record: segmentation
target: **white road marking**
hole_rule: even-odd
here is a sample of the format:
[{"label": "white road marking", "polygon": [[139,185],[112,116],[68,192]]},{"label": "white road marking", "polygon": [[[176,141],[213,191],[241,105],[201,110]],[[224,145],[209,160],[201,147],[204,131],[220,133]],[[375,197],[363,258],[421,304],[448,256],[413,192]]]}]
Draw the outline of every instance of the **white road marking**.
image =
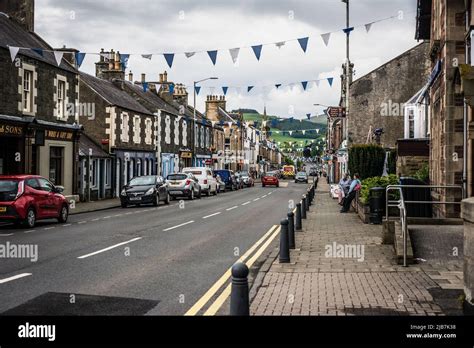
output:
[{"label": "white road marking", "polygon": [[93,222],[100,220],[100,218],[96,218],[91,220],[92,221],[95,221]]},{"label": "white road marking", "polygon": [[106,216],[106,217],[101,218],[103,219],[108,219],[112,217],[110,216]]},{"label": "white road marking", "polygon": [[248,201],[244,203],[241,205],[244,206],[251,203],[252,202]]},{"label": "white road marking", "polygon": [[0,237],[6,237],[11,236],[14,234],[12,233],[8,234],[0,234]]},{"label": "white road marking", "polygon": [[131,240],[116,244],[106,248],[99,250],[95,252],[78,257],[78,259],[82,259],[107,251],[120,246],[142,239],[142,237],[132,238]]},{"label": "white road marking", "polygon": [[44,230],[50,230],[56,228],[54,227],[48,227],[44,228]]},{"label": "white road marking", "polygon": [[222,213],[220,212],[219,212],[209,215],[203,217],[203,219],[205,219],[218,215]]},{"label": "white road marking", "polygon": [[171,227],[163,230],[163,231],[167,231],[181,227],[189,224],[194,223],[194,220],[190,220],[192,221],[189,221],[185,223]]},{"label": "white road marking", "polygon": [[112,216],[114,217],[119,217],[123,215],[121,214],[117,214],[117,215]]},{"label": "white road marking", "polygon": [[264,198],[268,196],[266,195],[265,195],[260,198]]},{"label": "white road marking", "polygon": [[234,206],[232,207],[225,210],[228,211],[238,208],[238,206]]},{"label": "white road marking", "polygon": [[88,222],[86,221],[82,221],[78,222],[78,224],[84,224]]},{"label": "white road marking", "polygon": [[7,283],[7,282],[22,278],[27,276],[31,276],[33,274],[31,273],[22,273],[8,278],[0,279],[0,284]]},{"label": "white road marking", "polygon": [[71,226],[70,222],[69,224],[63,224],[62,227],[64,227]]},{"label": "white road marking", "polygon": [[253,200],[254,202],[260,200],[260,198],[257,198]]},{"label": "white road marking", "polygon": [[274,191],[270,192],[269,191],[268,195],[271,195],[273,192]]},{"label": "white road marking", "polygon": [[23,232],[25,233],[32,233],[36,231],[34,230],[29,230],[27,231]]}]

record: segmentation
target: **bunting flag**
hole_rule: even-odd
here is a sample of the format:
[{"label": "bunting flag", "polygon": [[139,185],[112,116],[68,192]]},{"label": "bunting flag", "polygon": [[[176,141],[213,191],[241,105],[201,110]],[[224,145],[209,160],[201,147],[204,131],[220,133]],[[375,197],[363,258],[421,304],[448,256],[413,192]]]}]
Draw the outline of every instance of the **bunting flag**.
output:
[{"label": "bunting flag", "polygon": [[39,48],[32,48],[31,50],[35,52],[41,56],[43,56],[43,49]]},{"label": "bunting flag", "polygon": [[275,84],[275,86],[277,89],[282,86],[280,85],[282,84]]},{"label": "bunting flag", "polygon": [[78,67],[81,67],[82,64],[86,55],[86,53],[79,52],[75,52],[75,56],[76,62]]},{"label": "bunting flag", "polygon": [[249,92],[255,87],[253,86],[248,86],[247,88],[247,92]]},{"label": "bunting flag", "polygon": [[195,55],[196,52],[185,52],[186,59],[187,58],[189,58]]},{"label": "bunting flag", "polygon": [[326,46],[328,46],[331,34],[332,33],[324,33],[326,34],[322,34],[321,36]]},{"label": "bunting flag", "polygon": [[122,66],[124,69],[127,68],[128,62],[130,55],[131,54],[120,54],[120,59]]},{"label": "bunting flag", "polygon": [[54,51],[54,54],[57,65],[60,66],[60,64],[61,64],[64,53],[65,52],[59,51]]},{"label": "bunting flag", "polygon": [[169,91],[171,95],[174,93],[174,86],[175,88],[174,84],[170,84],[169,87]]},{"label": "bunting flag", "polygon": [[142,56],[141,54],[142,58],[146,59],[151,60],[153,55],[151,54],[142,54]]},{"label": "bunting flag", "polygon": [[217,50],[213,50],[211,51],[207,51],[208,54],[214,66],[216,64],[217,54],[218,51]]},{"label": "bunting flag", "polygon": [[234,122],[231,121],[227,122],[228,127],[232,127],[233,123]]},{"label": "bunting flag", "polygon": [[218,121],[211,121],[212,128],[213,127],[214,127],[217,122]]},{"label": "bunting flag", "polygon": [[317,134],[319,134],[320,129],[316,129]]},{"label": "bunting flag", "polygon": [[199,93],[201,89],[201,87],[200,86],[196,86],[195,89],[196,94],[199,95]]},{"label": "bunting flag", "polygon": [[352,30],[353,32],[354,28],[355,27],[349,27],[344,29],[343,28],[343,32],[347,35],[349,35]]},{"label": "bunting flag", "polygon": [[309,113],[310,114],[306,114],[306,115],[309,121],[310,117],[311,119],[311,114]]},{"label": "bunting flag", "polygon": [[222,89],[224,96],[227,94],[228,88],[227,86],[223,86]]},{"label": "bunting flag", "polygon": [[302,130],[302,134],[305,135],[306,131],[307,130]]},{"label": "bunting flag", "polygon": [[304,53],[306,53],[308,41],[309,39],[309,37],[304,37],[306,38],[299,38],[298,41]]},{"label": "bunting flag", "polygon": [[373,23],[367,23],[369,24],[365,24],[365,28],[367,33],[369,32]]},{"label": "bunting flag", "polygon": [[255,45],[257,46],[252,46],[252,49],[258,61],[260,60],[260,59],[262,48],[264,46],[260,45]]},{"label": "bunting flag", "polygon": [[280,42],[275,43],[275,46],[279,48],[280,49],[282,49],[280,48],[286,44],[286,42],[284,41]]},{"label": "bunting flag", "polygon": [[21,48],[17,47],[9,46],[9,49],[11,57],[12,62],[14,62],[15,59],[20,49]]},{"label": "bunting flag", "polygon": [[174,58],[174,54],[172,53],[166,53],[165,52],[164,57],[169,67],[172,68],[172,66]]},{"label": "bunting flag", "polygon": [[240,48],[231,48],[233,49],[229,49],[229,52],[232,60],[234,64],[237,62],[240,50]]},{"label": "bunting flag", "polygon": [[306,91],[307,86],[308,82],[309,81],[303,81],[301,82],[303,89],[304,90]]},{"label": "bunting flag", "polygon": [[333,83],[333,78],[331,77],[332,78],[327,78],[328,84],[329,82],[329,84],[331,88]]},{"label": "bunting flag", "polygon": [[143,91],[146,92],[147,92],[148,88],[148,83],[147,82],[143,82],[142,84],[143,88]]}]

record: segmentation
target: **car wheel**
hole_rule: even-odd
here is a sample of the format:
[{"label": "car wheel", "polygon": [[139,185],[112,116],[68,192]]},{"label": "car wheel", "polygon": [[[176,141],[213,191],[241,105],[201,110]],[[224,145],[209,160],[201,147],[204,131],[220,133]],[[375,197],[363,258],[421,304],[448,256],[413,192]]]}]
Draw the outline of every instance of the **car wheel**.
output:
[{"label": "car wheel", "polygon": [[262,187],[265,187],[265,184],[262,184]]},{"label": "car wheel", "polygon": [[158,193],[156,193],[153,198],[152,204],[154,205],[152,206],[156,206],[155,207],[159,205],[159,198]]},{"label": "car wheel", "polygon": [[36,222],[36,214],[34,209],[33,208],[29,208],[27,212],[27,213],[26,217],[24,221],[24,225],[28,228],[32,228],[35,226]]},{"label": "car wheel", "polygon": [[164,202],[166,205],[169,205],[171,200],[171,197],[169,193],[167,193],[166,196],[166,198]]},{"label": "car wheel", "polygon": [[217,196],[218,192],[217,186],[216,189],[214,191],[214,196]]},{"label": "car wheel", "polygon": [[122,202],[121,203],[121,207],[123,208],[127,208],[128,205],[126,204],[128,203]]},{"label": "car wheel", "polygon": [[68,209],[67,205],[63,205],[59,213],[58,220],[59,223],[66,223],[68,218]]},{"label": "car wheel", "polygon": [[276,186],[278,189],[279,185],[279,184],[277,184]]},{"label": "car wheel", "polygon": [[192,188],[190,194],[188,198],[190,199],[188,200],[194,200],[194,191]]},{"label": "car wheel", "polygon": [[201,199],[202,194],[201,189],[199,189],[197,197],[199,199]]}]

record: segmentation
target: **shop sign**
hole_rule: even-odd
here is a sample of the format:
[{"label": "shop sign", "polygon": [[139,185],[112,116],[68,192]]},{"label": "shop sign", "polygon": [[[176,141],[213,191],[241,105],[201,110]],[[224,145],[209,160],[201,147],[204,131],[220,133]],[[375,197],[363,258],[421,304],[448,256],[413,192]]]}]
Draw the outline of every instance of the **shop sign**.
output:
[{"label": "shop sign", "polygon": [[0,135],[18,136],[22,136],[23,134],[23,128],[20,126],[0,125]]},{"label": "shop sign", "polygon": [[190,152],[181,152],[181,158],[192,158],[192,153]]},{"label": "shop sign", "polygon": [[50,130],[46,130],[46,138],[56,140],[69,140],[69,141],[73,140],[73,132],[63,131]]}]

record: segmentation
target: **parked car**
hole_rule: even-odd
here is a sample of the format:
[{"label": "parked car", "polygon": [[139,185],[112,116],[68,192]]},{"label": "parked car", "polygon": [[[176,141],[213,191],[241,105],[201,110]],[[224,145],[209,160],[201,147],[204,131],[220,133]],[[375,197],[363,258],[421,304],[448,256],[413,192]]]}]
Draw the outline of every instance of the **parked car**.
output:
[{"label": "parked car", "polygon": [[308,176],[306,172],[298,172],[295,177],[295,183],[297,183],[301,182],[308,183]]},{"label": "parked car", "polygon": [[178,173],[174,174],[169,174],[166,179],[167,184],[169,193],[172,198],[181,197],[186,197],[190,200],[193,200],[195,198],[201,198],[201,188],[198,179],[193,175],[189,173]]},{"label": "parked car", "polygon": [[226,188],[232,191],[238,189],[238,187],[235,175],[233,171],[226,169],[222,169],[224,170],[215,170],[214,172],[215,174],[220,176],[223,181],[225,182]]},{"label": "parked car", "polygon": [[214,173],[216,179],[217,185],[218,193],[226,192],[226,185],[225,183],[220,176],[220,175]]},{"label": "parked car", "polygon": [[264,175],[261,180],[262,184],[262,187],[270,186],[274,186],[279,187],[279,179],[274,175],[268,175],[268,173]]},{"label": "parked car", "polygon": [[254,182],[253,178],[249,175],[248,171],[242,171],[238,173],[244,185],[245,186],[249,187],[254,186]]},{"label": "parked car", "polygon": [[130,205],[153,204],[154,206],[158,206],[160,201],[164,201],[166,205],[170,203],[170,197],[167,186],[164,179],[160,176],[154,175],[148,176],[140,176],[132,178],[123,188],[120,195],[121,205],[123,209]]},{"label": "parked car", "polygon": [[245,186],[242,176],[241,176],[240,172],[237,172],[233,175],[235,175],[235,177],[237,185],[237,189],[243,189]]},{"label": "parked car", "polygon": [[61,223],[67,222],[69,213],[69,206],[68,202],[62,193],[65,189],[61,186],[55,186],[48,180],[42,177],[33,175],[0,175],[0,221],[9,221],[22,224],[28,228],[33,228],[38,220],[47,219],[56,219]]},{"label": "parked car", "polygon": [[203,167],[189,167],[183,169],[183,173],[191,173],[194,177],[198,179],[201,188],[201,192],[206,194],[208,197],[212,194],[217,195],[217,183],[210,169]]}]

